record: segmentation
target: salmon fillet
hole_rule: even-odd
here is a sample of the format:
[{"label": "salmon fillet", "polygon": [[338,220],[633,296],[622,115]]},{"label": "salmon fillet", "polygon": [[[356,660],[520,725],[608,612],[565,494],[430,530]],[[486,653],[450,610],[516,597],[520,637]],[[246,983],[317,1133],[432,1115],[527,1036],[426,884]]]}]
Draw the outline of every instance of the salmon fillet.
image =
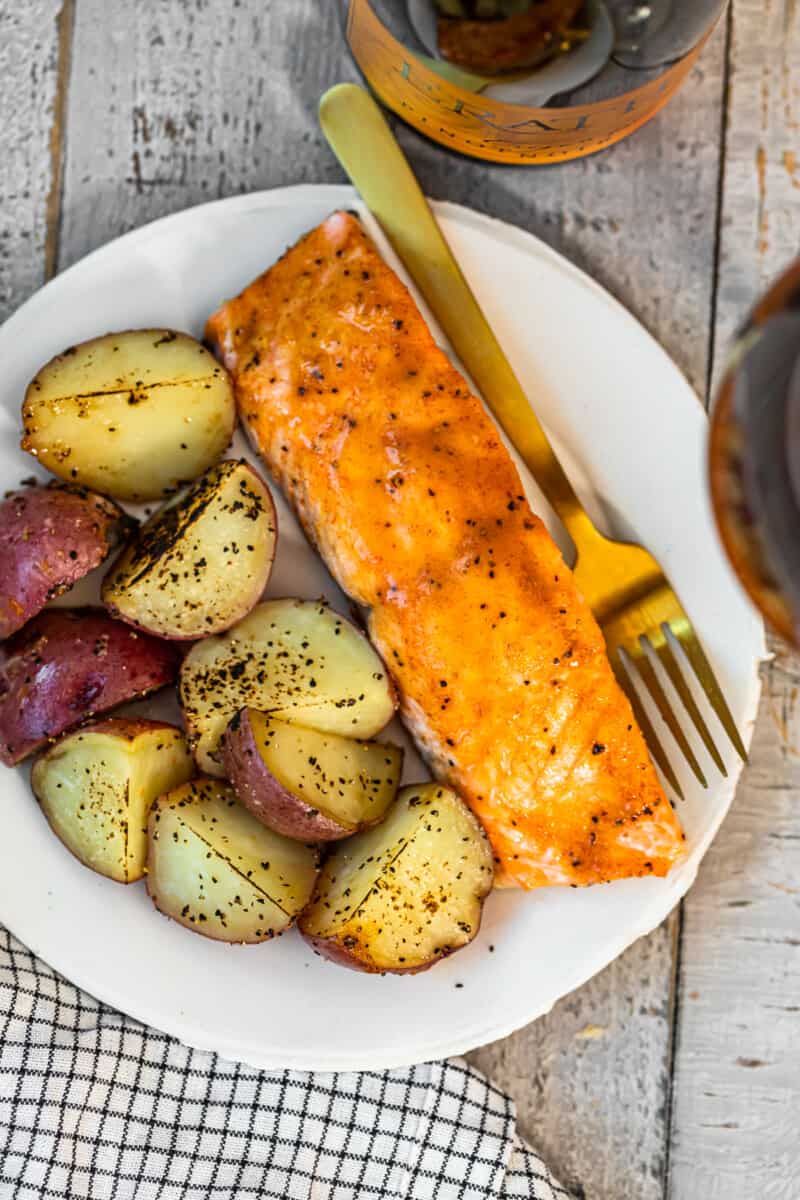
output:
[{"label": "salmon fillet", "polygon": [[552,884],[582,885],[632,876],[664,875],[683,854],[685,837],[658,780],[630,707],[611,670],[601,633],[550,535],[526,502],[518,472],[483,407],[434,340],[414,301],[352,214],[335,213],[208,321],[206,336],[233,375],[240,414],[249,436],[298,514],[305,531],[344,590],[366,611],[370,636],[389,667],[401,699],[401,714],[437,778],[456,788],[481,819],[491,839],[501,881],[529,888]]}]

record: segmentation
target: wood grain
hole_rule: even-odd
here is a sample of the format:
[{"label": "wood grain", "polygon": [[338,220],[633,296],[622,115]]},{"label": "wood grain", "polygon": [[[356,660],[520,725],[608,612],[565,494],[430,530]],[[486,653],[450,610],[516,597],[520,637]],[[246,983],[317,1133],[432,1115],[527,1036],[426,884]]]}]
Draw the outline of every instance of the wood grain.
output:
[{"label": "wood grain", "polygon": [[[705,1200],[796,1200],[800,1194],[800,1146],[798,1142],[800,1030],[800,667],[777,645],[777,658],[765,671],[765,695],[753,742],[752,759],[732,810],[702,866],[697,884],[686,899],[680,971],[669,1196],[675,1200],[701,1195]],[[800,249],[800,13],[794,0],[734,0],[733,9],[713,373],[718,380],[731,336],[760,292]]]},{"label": "wood grain", "polygon": [[[80,0],[76,15],[68,120],[69,136],[64,181],[61,269],[112,238],[159,216],[226,195],[308,181],[340,181],[341,173],[316,122],[316,103],[322,91],[342,77],[358,77],[347,56],[336,5],[305,0],[290,4],[245,0],[233,7],[220,1],[200,5],[163,0],[135,6],[120,0]],[[91,137],[79,135],[91,118]]]},{"label": "wood grain", "polygon": [[[800,767],[800,718],[793,715],[800,679],[791,665],[773,667],[749,779],[687,905],[679,990],[675,1093],[670,1147],[670,1095],[678,922],[674,917],[538,1023],[471,1057],[515,1096],[522,1126],[577,1194],[592,1200],[656,1200],[724,1196],[791,1196],[800,1160],[785,1130],[799,1087],[787,1068],[797,1000],[796,960],[798,833],[789,796]],[[0,218],[0,310],[14,307],[44,278],[48,197],[62,200],[60,238],[51,237],[51,258],[62,268],[104,242],[157,216],[221,195],[303,181],[338,181],[343,178],[316,125],[316,99],[327,86],[357,76],[341,41],[337,5],[298,0],[190,3],[186,0],[77,0],[71,48],[55,38],[59,3],[36,0],[0,16],[0,102],[16,115],[0,131],[11,195]],[[510,220],[536,233],[593,274],[641,318],[703,393],[712,368],[709,331],[715,313],[716,358],[758,288],[797,244],[796,89],[800,71],[774,52],[776,32],[789,30],[795,47],[792,0],[736,0],[733,13],[723,226],[717,239],[727,30],[720,28],[684,89],[651,126],[601,156],[553,168],[493,168],[448,155],[401,125],[398,132],[427,191]],[[58,179],[60,147],[49,144],[63,99],[66,156]],[[744,1191],[750,1168],[764,1188]]]},{"label": "wood grain", "polygon": [[719,267],[714,335],[714,380],[719,381],[727,346],[757,295],[764,290],[774,276],[800,251],[800,11],[796,0],[733,0],[732,17]]},{"label": "wood grain", "polygon": [[[4,318],[44,281],[48,229],[48,199],[52,192],[60,153],[58,139],[50,140],[56,123],[59,88],[59,52],[58,19],[61,8],[60,0],[31,0],[23,5],[7,5],[0,7],[0,111],[5,116],[0,125],[0,159],[3,183],[0,210],[0,321]],[[57,216],[51,203],[51,217]]]}]

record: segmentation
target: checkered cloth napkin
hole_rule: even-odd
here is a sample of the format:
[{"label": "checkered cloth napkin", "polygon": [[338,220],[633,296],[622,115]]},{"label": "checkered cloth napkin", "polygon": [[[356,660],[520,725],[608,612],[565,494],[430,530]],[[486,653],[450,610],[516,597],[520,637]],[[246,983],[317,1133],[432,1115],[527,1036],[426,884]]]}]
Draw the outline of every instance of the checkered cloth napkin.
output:
[{"label": "checkered cloth napkin", "polygon": [[539,1158],[516,1135],[513,1102],[459,1059],[383,1073],[349,1074],[264,1073],[190,1048],[113,1010],[71,986],[0,927],[0,1200],[369,1200],[474,1200],[478,1199],[571,1200]]}]

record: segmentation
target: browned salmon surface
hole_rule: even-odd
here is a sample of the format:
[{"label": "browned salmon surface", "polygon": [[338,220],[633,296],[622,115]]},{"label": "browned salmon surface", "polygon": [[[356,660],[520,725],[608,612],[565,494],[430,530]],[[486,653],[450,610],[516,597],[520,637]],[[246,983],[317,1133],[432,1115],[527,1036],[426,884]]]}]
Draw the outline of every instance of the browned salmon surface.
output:
[{"label": "browned salmon surface", "polygon": [[400,693],[402,714],[436,775],[459,790],[482,821],[493,843],[501,881],[531,888],[549,884],[587,884],[626,877],[665,874],[683,853],[683,834],[651,764],[643,738],[608,662],[602,635],[555,544],[526,501],[516,468],[479,400],[435,342],[411,296],[351,214],[335,213],[210,319],[206,333],[234,377],[240,414],[254,444],[293,505],[309,537],[344,590],[367,611],[370,636],[388,664]]}]

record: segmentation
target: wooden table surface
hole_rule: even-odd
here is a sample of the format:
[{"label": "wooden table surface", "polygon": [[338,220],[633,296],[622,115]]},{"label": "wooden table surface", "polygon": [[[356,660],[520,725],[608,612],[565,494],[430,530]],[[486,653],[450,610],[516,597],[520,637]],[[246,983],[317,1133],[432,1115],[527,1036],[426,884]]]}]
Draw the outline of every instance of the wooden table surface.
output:
[{"label": "wooden table surface", "polygon": [[[516,1097],[522,1128],[578,1197],[600,1200],[799,1200],[800,1181],[800,666],[779,651],[764,673],[765,691],[750,762],[733,808],[681,910],[544,1019],[471,1057]],[[342,176],[316,125],[316,99],[329,84],[357,76],[342,43],[335,0],[0,0],[0,318],[11,312],[49,277],[108,240],[165,213],[220,196],[304,181],[340,181]],[[800,249],[800,18],[795,0],[735,0],[680,95],[645,130],[597,157],[551,168],[491,167],[452,157],[402,127],[400,137],[429,194],[459,201],[527,228],[587,270],[636,314],[673,356],[703,397],[712,392],[731,334],[758,292]]]}]

